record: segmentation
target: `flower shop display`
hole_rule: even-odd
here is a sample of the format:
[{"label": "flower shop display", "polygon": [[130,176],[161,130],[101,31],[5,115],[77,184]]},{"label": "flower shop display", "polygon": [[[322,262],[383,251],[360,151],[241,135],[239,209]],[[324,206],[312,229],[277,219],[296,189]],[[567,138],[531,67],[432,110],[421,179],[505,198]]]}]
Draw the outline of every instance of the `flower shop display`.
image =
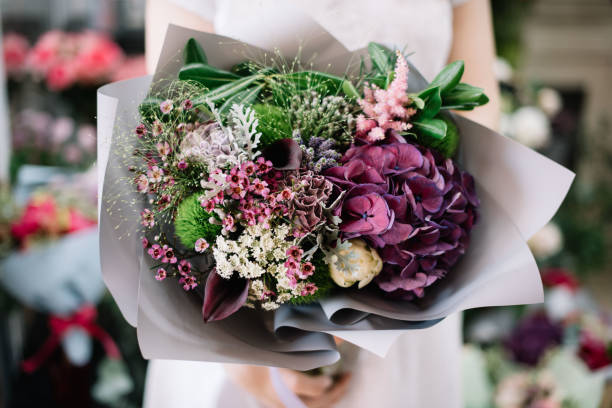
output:
[{"label": "flower shop display", "polygon": [[[542,277],[546,288],[545,304],[529,307],[518,316],[511,328],[498,327],[498,336],[490,337],[480,349],[477,337],[472,336],[477,330],[468,330],[468,337],[472,342],[464,352],[465,393],[473,394],[466,397],[466,407],[489,407],[493,402],[500,407],[598,407],[603,393],[604,384],[612,376],[612,318],[594,304],[591,298],[571,273],[559,268],[544,269]],[[482,325],[487,317],[483,316],[470,326]]]},{"label": "flower shop display", "polygon": [[[469,110],[488,102],[481,89],[461,82],[463,62],[452,62],[428,84],[401,53],[372,42],[367,49],[349,53],[327,33],[320,60],[294,45],[273,53],[227,38],[171,26],[155,76],[112,85],[100,90],[98,120],[101,163],[108,163],[102,175],[101,230],[102,267],[106,282],[128,321],[137,326],[141,349],[145,357],[244,362],[309,369],[332,363],[339,357],[330,335],[337,335],[382,355],[401,331],[429,327],[450,313],[470,307],[536,302],[541,299],[541,288],[535,264],[523,237],[532,235],[550,219],[571,184],[572,173],[513,142],[456,115],[451,110]],[[532,195],[529,203],[515,199]],[[555,188],[542,191],[554,179]]]}]

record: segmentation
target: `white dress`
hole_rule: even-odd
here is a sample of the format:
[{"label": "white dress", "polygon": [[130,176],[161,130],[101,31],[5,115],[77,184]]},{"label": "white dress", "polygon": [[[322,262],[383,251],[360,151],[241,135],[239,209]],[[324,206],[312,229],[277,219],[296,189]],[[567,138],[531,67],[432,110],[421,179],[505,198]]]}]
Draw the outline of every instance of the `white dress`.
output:
[{"label": "white dress", "polygon": [[[452,40],[452,7],[461,0],[282,0],[171,0],[176,4],[213,22],[217,33],[235,38],[264,47],[269,44],[270,39],[299,29],[313,20],[326,29],[349,49],[359,49],[374,40],[413,53],[410,58],[427,79],[431,79],[446,63]],[[351,385],[345,397],[335,407],[389,407],[448,408],[461,407],[460,353],[461,349],[460,316],[454,315],[427,330],[409,332],[400,337],[384,359],[360,349],[352,373]],[[228,381],[220,364],[199,362],[152,360],[148,368],[144,408],[165,408],[260,407],[249,394]]]}]

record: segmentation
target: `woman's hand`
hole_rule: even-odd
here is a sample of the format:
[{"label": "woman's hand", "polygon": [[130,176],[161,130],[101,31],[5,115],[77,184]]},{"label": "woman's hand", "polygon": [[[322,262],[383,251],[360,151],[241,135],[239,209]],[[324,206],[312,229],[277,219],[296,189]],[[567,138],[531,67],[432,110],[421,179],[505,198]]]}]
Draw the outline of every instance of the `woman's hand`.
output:
[{"label": "woman's hand", "polygon": [[[313,376],[289,369],[279,369],[280,374],[287,387],[300,397],[308,408],[319,408],[330,407],[341,399],[347,391],[350,379],[350,373],[343,374],[336,382],[330,376],[322,375]],[[225,365],[226,372],[232,381],[250,393],[262,404],[270,408],[284,408],[275,391],[270,378],[268,367],[241,365]]]}]

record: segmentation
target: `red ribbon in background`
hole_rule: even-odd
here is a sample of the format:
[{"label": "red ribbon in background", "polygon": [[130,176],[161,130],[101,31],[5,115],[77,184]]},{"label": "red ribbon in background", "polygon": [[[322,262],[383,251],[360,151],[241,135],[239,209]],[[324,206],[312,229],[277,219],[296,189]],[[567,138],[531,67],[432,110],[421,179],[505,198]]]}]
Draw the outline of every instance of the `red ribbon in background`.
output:
[{"label": "red ribbon in background", "polygon": [[50,335],[41,347],[33,356],[22,362],[22,369],[27,373],[31,373],[37,370],[52,354],[70,329],[77,328],[84,330],[101,343],[108,357],[114,359],[121,359],[119,350],[116,344],[108,333],[100,326],[95,322],[97,315],[97,311],[94,305],[84,305],[73,314],[67,317],[62,317],[54,315],[50,315],[49,319]]}]

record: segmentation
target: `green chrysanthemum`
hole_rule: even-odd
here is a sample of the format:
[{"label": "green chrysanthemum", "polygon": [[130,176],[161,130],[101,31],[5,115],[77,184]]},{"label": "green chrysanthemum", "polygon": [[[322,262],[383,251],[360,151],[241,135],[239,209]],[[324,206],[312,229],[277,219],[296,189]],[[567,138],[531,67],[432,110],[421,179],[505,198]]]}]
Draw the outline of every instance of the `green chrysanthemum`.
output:
[{"label": "green chrysanthemum", "polygon": [[197,239],[202,238],[206,239],[211,244],[215,242],[217,236],[221,233],[222,226],[210,223],[210,218],[217,216],[206,211],[201,205],[199,199],[201,194],[197,193],[190,196],[181,202],[178,208],[174,225],[175,229],[175,233],[183,245],[189,248],[193,248]]}]

